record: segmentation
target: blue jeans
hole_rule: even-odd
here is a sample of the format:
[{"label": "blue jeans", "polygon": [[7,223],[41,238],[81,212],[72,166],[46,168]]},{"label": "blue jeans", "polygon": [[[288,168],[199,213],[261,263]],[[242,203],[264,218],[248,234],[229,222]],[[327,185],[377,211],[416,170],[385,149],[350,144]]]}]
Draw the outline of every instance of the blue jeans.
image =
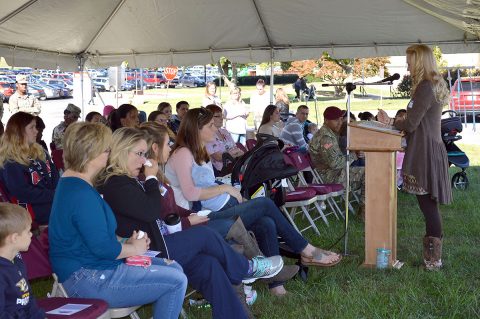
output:
[{"label": "blue jeans", "polygon": [[178,263],[174,262],[169,265],[165,263],[164,259],[152,258],[152,265],[148,268],[129,266],[123,263],[112,269],[99,270],[82,268],[71,275],[63,284],[70,297],[85,298],[96,298],[105,300],[111,307],[128,307],[153,303],[154,319],[166,318],[177,319],[181,311],[187,285],[187,279]]},{"label": "blue jeans", "polygon": [[243,279],[247,276],[248,268],[248,263],[246,258],[233,250],[217,232],[205,226],[194,226],[185,230],[169,235],[165,236],[165,241],[170,253],[170,257],[175,260],[183,267],[184,271],[187,276],[190,286],[199,291],[212,305],[212,318],[219,319],[223,318],[240,319],[245,319],[248,317],[232,285],[239,285]]},{"label": "blue jeans", "polygon": [[241,142],[240,143],[243,145],[247,144],[246,143],[246,134],[240,134],[230,133],[231,136],[235,143]]}]

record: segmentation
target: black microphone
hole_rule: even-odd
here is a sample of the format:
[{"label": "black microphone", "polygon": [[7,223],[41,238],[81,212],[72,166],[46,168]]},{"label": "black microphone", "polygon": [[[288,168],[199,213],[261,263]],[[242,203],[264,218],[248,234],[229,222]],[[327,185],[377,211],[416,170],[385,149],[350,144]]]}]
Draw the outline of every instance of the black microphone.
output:
[{"label": "black microphone", "polygon": [[401,76],[397,73],[394,74],[388,77],[383,79],[376,82],[373,83],[379,83],[392,82],[399,79],[400,77]]}]

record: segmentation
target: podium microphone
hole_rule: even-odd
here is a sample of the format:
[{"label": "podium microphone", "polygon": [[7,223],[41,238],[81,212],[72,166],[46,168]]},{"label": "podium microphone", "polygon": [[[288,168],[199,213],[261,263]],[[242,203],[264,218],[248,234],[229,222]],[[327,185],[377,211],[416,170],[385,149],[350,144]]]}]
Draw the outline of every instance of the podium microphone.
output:
[{"label": "podium microphone", "polygon": [[401,76],[397,73],[394,74],[388,77],[383,79],[376,82],[373,83],[379,83],[392,82],[399,79],[400,77]]}]

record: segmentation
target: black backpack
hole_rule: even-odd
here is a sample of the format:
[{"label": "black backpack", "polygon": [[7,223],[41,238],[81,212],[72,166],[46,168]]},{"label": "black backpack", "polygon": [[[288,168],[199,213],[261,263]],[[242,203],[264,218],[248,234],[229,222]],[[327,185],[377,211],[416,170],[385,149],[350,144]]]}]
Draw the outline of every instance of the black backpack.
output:
[{"label": "black backpack", "polygon": [[243,155],[235,164],[233,168],[231,177],[232,185],[241,184],[241,193],[244,198],[250,199],[263,185],[265,193],[265,197],[272,199],[278,206],[282,206],[285,202],[285,190],[282,186],[281,180],[297,174],[298,172],[295,167],[285,162],[284,155],[280,149],[283,145],[282,141],[270,135],[264,134],[257,134],[258,141],[254,148]]}]

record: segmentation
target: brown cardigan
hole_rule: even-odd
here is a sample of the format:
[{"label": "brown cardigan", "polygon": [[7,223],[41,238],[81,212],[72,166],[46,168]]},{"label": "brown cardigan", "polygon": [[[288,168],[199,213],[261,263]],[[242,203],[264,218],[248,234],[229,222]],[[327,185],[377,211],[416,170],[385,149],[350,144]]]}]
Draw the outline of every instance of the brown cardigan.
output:
[{"label": "brown cardigan", "polygon": [[435,200],[442,204],[449,204],[452,200],[452,195],[448,172],[448,159],[446,149],[441,138],[441,118],[442,106],[435,98],[431,82],[425,80],[419,83],[413,96],[407,108],[407,116],[405,120],[399,120],[394,123],[395,127],[407,133],[407,146],[402,169],[405,174],[412,175],[416,178],[417,184],[427,191],[431,196]]}]

